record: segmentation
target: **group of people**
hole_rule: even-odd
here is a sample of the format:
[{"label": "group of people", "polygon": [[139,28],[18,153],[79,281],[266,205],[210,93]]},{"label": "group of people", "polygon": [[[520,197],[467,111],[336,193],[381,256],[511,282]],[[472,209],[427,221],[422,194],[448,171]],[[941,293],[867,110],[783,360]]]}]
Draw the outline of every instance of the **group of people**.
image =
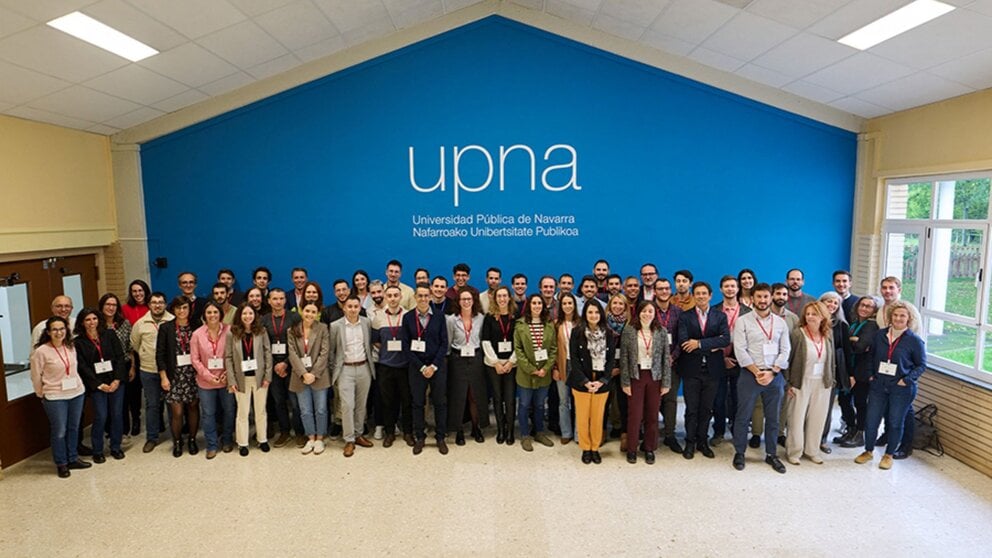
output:
[{"label": "group of people", "polygon": [[[627,462],[653,464],[660,442],[686,459],[715,456],[712,448],[732,432],[735,469],[745,469],[745,449],[764,447],[765,463],[784,474],[776,445],[784,445],[786,461],[824,463],[835,400],[839,402],[845,431],[830,441],[843,447],[865,447],[855,462],[871,462],[875,445],[885,445],[881,469],[912,453],[912,403],[926,360],[918,310],[900,299],[901,282],[893,276],[881,280],[880,297],[852,295],[848,271],[834,272],[833,289],[816,299],[803,292],[803,271],[790,269],[784,283],[762,284],[751,269],[720,278],[721,302],[712,305],[713,287],[684,269],[665,279],[650,262],[640,267],[640,276],[620,277],[601,259],[577,283],[571,274],[541,277],[536,292],[528,292],[528,277],[517,273],[506,286],[499,268],[487,269],[485,291],[470,286],[470,266],[459,262],[452,270],[452,281],[418,268],[413,288],[401,282],[402,263],[389,261],[383,282],[361,270],[332,284],[333,299],[325,302],[321,288],[302,267],[291,270],[291,289],[272,288],[270,270],[257,267],[247,292],[237,292],[232,270],[219,270],[209,298],[197,296],[198,277],[189,271],[178,274],[179,294],[171,299],[139,279],[131,282],[125,303],[110,292],[72,318],[73,302],[63,295],[53,300],[51,317],[35,326],[31,378],[50,420],[53,458],[60,478],[92,465],[80,455],[105,463],[105,440],[113,459],[123,459],[122,438],[139,435],[143,399],[146,454],[158,446],[167,413],[174,457],[199,454],[198,432],[202,424],[206,459],[235,450],[248,457],[252,415],[258,449],[269,452],[269,413],[274,415],[275,448],[294,442],[303,454],[323,454],[329,436],[341,436],[345,458],[379,440],[388,449],[401,438],[416,456],[426,447],[429,398],[436,449],[446,455],[449,432],[458,446],[466,443],[465,431],[480,444],[494,418],[496,442],[532,452],[537,445],[579,443],[582,463],[601,463],[600,447],[610,435],[618,438]],[[89,449],[80,441],[80,421],[86,396],[95,410]],[[684,442],[679,442],[675,429],[679,389],[684,397]]]}]

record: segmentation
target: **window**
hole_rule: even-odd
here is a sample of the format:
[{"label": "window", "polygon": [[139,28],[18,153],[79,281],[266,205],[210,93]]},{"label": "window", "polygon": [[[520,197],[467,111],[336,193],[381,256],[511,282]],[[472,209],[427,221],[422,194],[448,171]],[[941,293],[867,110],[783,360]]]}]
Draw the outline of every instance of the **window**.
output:
[{"label": "window", "polygon": [[989,211],[991,172],[979,174],[891,180],[887,182],[882,271],[882,275],[899,277],[903,284],[902,298],[917,304],[923,317],[923,329],[930,364],[971,376],[985,383],[992,383],[992,304],[989,297],[989,251],[988,240],[992,227]]}]

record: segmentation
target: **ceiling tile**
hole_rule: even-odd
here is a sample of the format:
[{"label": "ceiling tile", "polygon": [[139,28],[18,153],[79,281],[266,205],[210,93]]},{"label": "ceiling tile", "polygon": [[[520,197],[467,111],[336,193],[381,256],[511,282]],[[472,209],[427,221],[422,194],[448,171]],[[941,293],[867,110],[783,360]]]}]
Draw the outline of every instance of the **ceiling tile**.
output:
[{"label": "ceiling tile", "polygon": [[248,69],[247,72],[256,79],[260,80],[289,70],[300,65],[300,61],[294,54],[287,54],[283,56],[258,65]]},{"label": "ceiling tile", "polygon": [[925,72],[919,72],[884,84],[869,90],[858,93],[857,97],[868,102],[896,110],[902,110],[969,93],[974,90],[961,84],[956,83]]},{"label": "ceiling tile", "polygon": [[195,39],[245,20],[246,16],[225,0],[170,0],[166,1],[158,0],[127,0],[132,4],[159,21],[171,27],[191,39]]},{"label": "ceiling tile", "polygon": [[450,13],[469,6],[480,3],[485,0],[442,0],[444,5],[445,13]]},{"label": "ceiling tile", "polygon": [[383,18],[376,20],[363,27],[356,28],[343,33],[343,37],[347,45],[352,46],[366,42],[389,34],[396,30],[388,16]]},{"label": "ceiling tile", "polygon": [[641,38],[640,42],[647,45],[667,53],[683,56],[687,56],[691,52],[695,45],[679,39],[672,37],[651,29],[647,29]]},{"label": "ceiling tile", "polygon": [[307,62],[328,56],[345,48],[346,46],[343,36],[338,35],[330,38],[297,50],[293,53],[302,61]]},{"label": "ceiling tile", "polygon": [[643,34],[646,28],[645,26],[617,19],[608,15],[598,14],[593,21],[592,27],[613,35],[633,41],[637,41]]},{"label": "ceiling tile", "polygon": [[71,86],[70,82],[55,78],[2,61],[0,61],[0,87],[0,101],[16,104],[21,104]]},{"label": "ceiling tile", "polygon": [[799,32],[795,29],[765,18],[744,12],[740,12],[701,44],[707,48],[749,61]]},{"label": "ceiling tile", "polygon": [[822,103],[828,103],[844,96],[843,94],[821,86],[800,80],[785,85],[782,89],[808,99]]},{"label": "ceiling tile", "polygon": [[102,123],[120,129],[126,129],[148,121],[164,114],[164,112],[148,107],[142,107],[136,110],[108,120]]},{"label": "ceiling tile", "polygon": [[804,78],[808,82],[850,95],[902,77],[913,73],[913,69],[887,60],[866,52],[861,52]]},{"label": "ceiling tile", "polygon": [[86,131],[108,136],[116,133],[120,131],[120,129],[110,126],[103,124],[97,124],[86,129]]},{"label": "ceiling tile", "polygon": [[662,12],[670,0],[605,0],[599,10],[599,15],[606,15],[621,21],[632,23],[642,27],[650,25]]},{"label": "ceiling tile", "polygon": [[571,3],[560,0],[547,0],[546,5],[546,12],[557,17],[585,26],[590,26],[596,13],[595,11],[582,8]]},{"label": "ceiling tile", "polygon": [[141,104],[146,105],[174,96],[190,88],[183,84],[162,76],[140,65],[132,64],[88,81],[84,83],[87,87]]},{"label": "ceiling tile", "polygon": [[4,7],[0,7],[0,38],[34,26],[36,22],[30,19]]},{"label": "ceiling tile", "polygon": [[445,12],[441,0],[419,0],[412,2],[405,0],[386,0],[385,4],[392,20],[396,28],[408,28],[440,16]]},{"label": "ceiling tile", "polygon": [[0,5],[8,8],[32,19],[39,23],[43,23],[55,18],[62,16],[77,10],[84,6],[93,2],[93,0],[0,0]]},{"label": "ceiling tile", "polygon": [[288,53],[287,49],[252,21],[245,21],[203,37],[196,42],[242,69],[253,67]]},{"label": "ceiling tile", "polygon": [[345,33],[357,29],[366,27],[380,21],[384,18],[388,20],[388,12],[380,0],[365,0],[361,1],[347,0],[314,0],[314,2],[341,33]]},{"label": "ceiling tile", "polygon": [[153,107],[166,112],[172,112],[209,98],[209,96],[195,89],[189,89],[189,90],[154,104]]},{"label": "ceiling tile", "polygon": [[856,54],[858,50],[824,38],[806,33],[802,33],[782,43],[755,59],[754,63],[759,65],[793,77],[801,77],[819,70],[849,56]]},{"label": "ceiling tile", "polygon": [[703,47],[698,47],[688,56],[691,58],[708,66],[729,72],[734,72],[743,65],[745,61],[733,57],[719,52],[710,50]]},{"label": "ceiling tile", "polygon": [[746,11],[798,29],[803,29],[820,19],[833,12],[851,0],[755,0],[747,6]]},{"label": "ceiling tile", "polygon": [[221,79],[199,87],[200,90],[212,96],[217,96],[239,88],[254,82],[254,78],[243,72],[236,73]]},{"label": "ceiling tile", "polygon": [[158,73],[195,88],[237,72],[237,68],[203,48],[193,43],[187,43],[176,48],[144,60],[140,64]]},{"label": "ceiling tile", "polygon": [[259,16],[255,19],[256,23],[288,49],[296,50],[309,45],[314,44],[339,34],[337,30],[315,6],[307,0],[300,0]]},{"label": "ceiling tile", "polygon": [[925,69],[975,52],[992,46],[992,18],[963,10],[955,10],[928,23],[886,41],[870,49],[869,52],[914,68]]},{"label": "ceiling tile", "polygon": [[187,38],[141,11],[127,4],[121,0],[104,0],[85,7],[82,11],[86,14],[160,51],[168,50],[187,42]]},{"label": "ceiling tile", "polygon": [[47,26],[41,25],[0,40],[0,57],[21,66],[70,81],[76,82],[88,79],[128,64],[127,60]]},{"label": "ceiling tile", "polygon": [[909,3],[909,0],[875,0],[869,1],[857,0],[848,3],[810,26],[807,31],[832,40],[840,38]]},{"label": "ceiling tile", "polygon": [[794,78],[754,64],[747,64],[737,69],[735,73],[750,80],[754,81],[777,88],[787,83],[791,82]]},{"label": "ceiling tile", "polygon": [[966,8],[968,10],[974,11],[988,16],[992,16],[992,0],[976,0],[967,3]]},{"label": "ceiling tile", "polygon": [[38,109],[23,105],[7,110],[6,114],[26,119],[53,124],[60,126],[77,129],[84,130],[96,124],[97,123],[78,118],[71,117]]},{"label": "ceiling tile", "polygon": [[228,2],[245,14],[249,16],[257,16],[261,14],[266,13],[286,5],[295,0],[228,0]]},{"label": "ceiling tile", "polygon": [[891,110],[854,97],[846,97],[829,103],[830,105],[853,114],[866,118],[872,118],[890,113]]},{"label": "ceiling tile", "polygon": [[68,88],[30,102],[28,106],[45,111],[70,115],[97,123],[105,121],[140,108],[138,104],[112,96],[79,85],[75,85]]},{"label": "ceiling tile", "polygon": [[544,6],[544,0],[511,0],[516,4],[529,8],[537,10],[542,10]]},{"label": "ceiling tile", "polygon": [[605,0],[560,0],[564,3],[570,4],[578,8],[594,12],[598,12],[604,1]]},{"label": "ceiling tile", "polygon": [[961,83],[976,89],[992,88],[992,49],[987,49],[973,54],[935,67],[927,71],[944,78]]},{"label": "ceiling tile", "polygon": [[17,105],[14,103],[9,103],[1,101],[0,102],[0,113],[1,113],[15,106]]},{"label": "ceiling tile", "polygon": [[662,14],[656,19],[651,28],[664,34],[697,45],[703,41],[739,12],[733,8],[712,0],[673,0]]}]

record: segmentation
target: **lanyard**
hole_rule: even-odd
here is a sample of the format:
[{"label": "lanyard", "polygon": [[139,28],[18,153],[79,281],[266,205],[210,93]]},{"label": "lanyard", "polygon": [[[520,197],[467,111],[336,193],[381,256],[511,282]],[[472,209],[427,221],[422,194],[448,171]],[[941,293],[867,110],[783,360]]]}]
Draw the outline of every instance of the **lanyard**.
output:
[{"label": "lanyard", "polygon": [[571,322],[567,321],[563,323],[566,335],[566,340],[570,340],[572,331],[574,326],[575,325]]},{"label": "lanyard", "polygon": [[68,348],[64,344],[62,345],[65,350],[65,357],[63,357],[62,353],[59,348],[52,344],[53,350],[54,348],[60,359],[64,365],[67,378],[70,374],[70,368],[71,368],[69,355]]},{"label": "lanyard", "polygon": [[772,322],[771,326],[769,330],[765,330],[761,318],[756,316],[756,321],[761,329],[762,332],[766,338],[771,342],[774,330],[774,319],[770,314],[769,316]]},{"label": "lanyard", "polygon": [[813,343],[817,353],[817,361],[822,357],[825,341],[825,337],[821,336],[820,341],[818,346],[816,341],[813,337],[808,328],[808,326],[805,326],[804,329],[806,333],[809,338]]},{"label": "lanyard", "polygon": [[254,357],[253,352],[253,336],[249,335],[245,335],[242,339],[243,352],[243,356],[246,360]]},{"label": "lanyard", "polygon": [[387,324],[391,334],[392,339],[396,339],[398,336],[398,332],[401,321],[402,320],[398,320],[396,326],[394,327],[391,321],[391,315],[388,310],[385,311],[387,322]]},{"label": "lanyard", "polygon": [[176,331],[177,343],[180,350],[180,354],[189,354],[189,339],[188,332],[182,332],[180,327],[177,322],[175,326]]},{"label": "lanyard", "polygon": [[89,338],[89,339],[94,346],[99,356],[99,361],[104,361],[103,357],[101,344],[99,339]]},{"label": "lanyard", "polygon": [[669,330],[669,325],[671,317],[673,310],[670,304],[668,310],[664,311],[658,310],[657,315],[659,323],[667,330]]},{"label": "lanyard", "polygon": [[207,332],[207,337],[212,349],[212,356],[216,358],[217,356],[217,351],[220,339],[222,328],[218,329],[218,338],[215,340],[211,339],[209,329]]},{"label": "lanyard", "polygon": [[707,316],[703,313],[697,308],[696,311],[698,320],[700,324],[701,336],[705,336],[705,332],[707,321]]},{"label": "lanyard", "polygon": [[[511,328],[511,319],[506,319],[506,326],[504,327],[503,315],[502,315],[497,319],[502,335],[502,339],[505,341],[509,340],[509,335]],[[509,316],[506,317],[509,318]]]},{"label": "lanyard", "polygon": [[725,309],[724,310],[728,317],[729,327],[730,330],[733,331],[736,321],[739,316],[740,312],[740,304],[734,308],[733,314]]},{"label": "lanyard", "polygon": [[286,315],[287,314],[283,313],[278,327],[277,328],[274,315],[270,315],[274,332],[274,336],[276,340],[280,340],[280,335],[284,330],[284,324]]},{"label": "lanyard", "polygon": [[[421,340],[424,332],[429,324],[430,320],[430,314],[421,314],[418,310],[417,313],[415,322],[416,322],[418,340]],[[421,316],[426,316],[426,322],[422,327],[420,320]]]},{"label": "lanyard", "polygon": [[307,338],[306,332],[304,329],[303,333],[304,353],[307,354],[309,353],[308,336]]},{"label": "lanyard", "polygon": [[902,339],[902,334],[899,335],[895,340],[891,339],[891,330],[887,333],[887,338],[889,342],[889,347],[887,351],[887,362],[892,362],[892,356],[896,347]]},{"label": "lanyard", "polygon": [[864,326],[867,322],[867,320],[860,322],[858,322],[851,331],[851,336],[858,336],[859,333]]},{"label": "lanyard", "polygon": [[645,347],[646,353],[649,357],[651,354],[651,348],[653,341],[653,337],[647,336],[644,334],[644,330],[642,326],[642,328],[639,332]]},{"label": "lanyard", "polygon": [[473,324],[471,318],[467,328],[465,326],[464,318],[459,315],[459,321],[461,328],[465,334],[466,344],[470,344],[470,336],[473,328]]}]

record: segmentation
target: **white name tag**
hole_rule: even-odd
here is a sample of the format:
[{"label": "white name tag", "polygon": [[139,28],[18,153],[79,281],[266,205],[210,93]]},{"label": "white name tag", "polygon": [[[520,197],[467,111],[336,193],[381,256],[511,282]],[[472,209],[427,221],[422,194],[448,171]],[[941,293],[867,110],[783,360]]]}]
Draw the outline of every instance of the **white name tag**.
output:
[{"label": "white name tag", "polygon": [[63,391],[76,389],[78,385],[77,379],[74,377],[67,377],[62,379],[61,384],[61,388]]},{"label": "white name tag", "polygon": [[392,352],[397,352],[402,351],[402,344],[401,340],[395,339],[393,340],[388,340],[386,346],[387,351]]},{"label": "white name tag", "polygon": [[764,342],[762,346],[762,351],[764,356],[764,360],[766,365],[772,365],[778,355],[778,345],[774,343],[768,342]]},{"label": "white name tag", "polygon": [[546,349],[536,349],[535,352],[535,361],[544,361],[548,360],[548,353]]},{"label": "white name tag", "polygon": [[280,343],[279,342],[271,344],[271,351],[273,355],[287,355],[287,345],[284,343]]},{"label": "white name tag", "polygon": [[812,378],[822,378],[824,373],[824,363],[814,363],[812,373]]},{"label": "white name tag", "polygon": [[673,341],[671,333],[667,333],[667,341],[669,346],[673,345]]},{"label": "white name tag", "polygon": [[895,376],[897,373],[897,366],[893,363],[884,361],[879,364],[879,373],[883,375],[891,376]]},{"label": "white name tag", "polygon": [[410,350],[414,352],[422,352],[420,353],[426,352],[426,345],[425,341],[421,340],[411,340],[411,345]]},{"label": "white name tag", "polygon": [[301,359],[304,367],[310,369],[313,365],[311,356],[307,355],[305,355]]},{"label": "white name tag", "polygon": [[224,368],[224,362],[222,358],[218,358],[214,357],[208,359],[208,368],[217,370]]},{"label": "white name tag", "polygon": [[469,346],[463,346],[460,350],[460,355],[463,357],[475,357],[475,349]]},{"label": "white name tag", "polygon": [[621,356],[620,354],[621,352],[619,347],[617,347],[615,351],[615,360],[620,360]]},{"label": "white name tag", "polygon": [[652,367],[652,359],[650,358],[644,358],[639,360],[639,365],[640,369],[645,370],[650,370]]},{"label": "white name tag", "polygon": [[509,352],[513,351],[512,342],[510,341],[500,341],[497,348],[498,352],[503,353]]},{"label": "white name tag", "polygon": [[257,371],[257,359],[248,359],[242,361],[242,371]]},{"label": "white name tag", "polygon": [[176,360],[177,366],[189,366],[192,364],[191,359],[191,354],[180,354],[182,355],[177,355]]},{"label": "white name tag", "polygon": [[97,374],[109,373],[113,371],[113,367],[112,362],[104,360],[95,363],[95,369]]}]

